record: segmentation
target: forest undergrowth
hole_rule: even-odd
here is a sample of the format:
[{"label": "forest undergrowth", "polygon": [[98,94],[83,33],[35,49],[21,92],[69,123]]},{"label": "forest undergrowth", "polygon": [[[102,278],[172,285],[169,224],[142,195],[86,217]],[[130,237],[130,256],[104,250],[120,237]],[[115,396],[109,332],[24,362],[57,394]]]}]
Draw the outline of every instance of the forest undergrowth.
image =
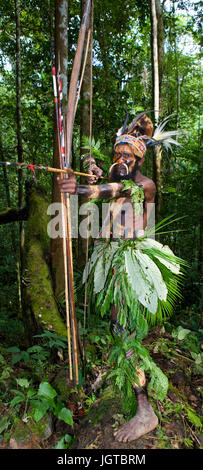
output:
[{"label": "forest undergrowth", "polygon": [[[113,389],[111,393],[107,408],[102,407],[102,397],[111,385],[108,375],[111,370],[108,360],[112,340],[109,330],[109,319],[89,319],[85,333],[85,364],[81,364],[79,372],[79,385],[75,388],[69,379],[66,338],[58,336],[48,330],[34,337],[32,346],[23,348],[23,328],[21,322],[1,315],[0,380],[0,448],[110,448],[157,448],[203,448],[203,331],[199,324],[199,315],[194,306],[189,309],[183,310],[163,326],[152,328],[144,343],[154,361],[168,377],[169,385],[167,396],[162,402],[157,400],[153,390],[149,392],[150,401],[159,419],[159,424],[156,430],[140,439],[129,444],[118,444],[113,437],[113,433],[118,426],[133,415],[136,407],[135,402],[127,409],[121,398],[115,408]],[[79,320],[80,337],[84,336],[82,321]],[[82,317],[82,309],[78,309],[78,317]],[[93,418],[89,424],[88,418],[93,412]]]}]

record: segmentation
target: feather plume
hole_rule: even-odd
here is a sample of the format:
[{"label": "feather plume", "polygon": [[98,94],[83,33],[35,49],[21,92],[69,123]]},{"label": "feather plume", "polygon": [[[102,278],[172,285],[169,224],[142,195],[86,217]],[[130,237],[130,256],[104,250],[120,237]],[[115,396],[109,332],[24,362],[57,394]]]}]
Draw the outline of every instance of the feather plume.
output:
[{"label": "feather plume", "polygon": [[117,132],[117,137],[125,133],[129,133],[133,130],[135,125],[140,118],[146,114],[146,112],[152,112],[150,111],[143,111],[134,117],[133,121],[127,126],[128,119],[129,117],[129,113],[127,113],[126,119],[123,125]]},{"label": "feather plume", "polygon": [[137,122],[142,116],[146,114],[145,112],[142,112],[138,114],[129,125],[127,131],[129,134],[133,129],[134,127]]},{"label": "feather plume", "polygon": [[131,133],[134,129],[135,125],[136,125],[137,121],[141,120],[142,117],[147,115],[149,113],[153,112],[153,110],[147,110],[142,112],[141,112],[137,115],[135,117],[131,123],[129,125],[127,129],[127,133]]},{"label": "feather plume", "polygon": [[166,147],[167,151],[168,149],[172,150],[171,144],[172,145],[181,146],[181,145],[178,141],[173,138],[173,136],[177,136],[181,134],[181,131],[179,130],[165,131],[164,129],[166,125],[170,119],[172,115],[171,115],[167,117],[166,117],[156,128],[152,138],[146,145],[151,146],[162,144]]}]

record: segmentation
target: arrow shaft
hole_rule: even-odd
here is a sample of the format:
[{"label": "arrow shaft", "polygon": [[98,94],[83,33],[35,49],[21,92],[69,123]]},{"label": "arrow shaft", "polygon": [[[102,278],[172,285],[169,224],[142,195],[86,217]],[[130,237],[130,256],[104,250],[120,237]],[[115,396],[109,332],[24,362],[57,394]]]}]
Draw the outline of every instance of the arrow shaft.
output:
[{"label": "arrow shaft", "polygon": [[[0,161],[0,165],[3,165],[16,167],[19,169],[31,169],[33,168],[37,170],[43,170],[54,173],[60,173],[68,175],[69,174],[73,172],[75,175],[89,177],[91,176],[91,178],[93,177],[97,178],[97,176],[95,175],[89,175],[89,174],[77,171],[74,171],[68,168],[63,169],[59,168],[50,167],[46,166],[41,166],[28,164],[23,162],[24,163],[12,162],[8,162]],[[101,176],[100,178],[102,179],[105,178]]]}]

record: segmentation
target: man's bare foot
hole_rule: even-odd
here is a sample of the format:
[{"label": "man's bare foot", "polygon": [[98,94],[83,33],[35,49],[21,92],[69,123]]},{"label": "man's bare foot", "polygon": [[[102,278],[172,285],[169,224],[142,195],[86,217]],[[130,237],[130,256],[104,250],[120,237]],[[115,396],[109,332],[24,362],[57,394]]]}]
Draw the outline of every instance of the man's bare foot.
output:
[{"label": "man's bare foot", "polygon": [[154,412],[152,407],[147,398],[146,393],[142,393],[138,395],[138,406],[136,415],[128,422],[123,425],[118,431],[114,433],[115,439],[120,442],[130,442],[139,438],[147,433],[148,433],[156,428],[158,423],[158,419]]}]

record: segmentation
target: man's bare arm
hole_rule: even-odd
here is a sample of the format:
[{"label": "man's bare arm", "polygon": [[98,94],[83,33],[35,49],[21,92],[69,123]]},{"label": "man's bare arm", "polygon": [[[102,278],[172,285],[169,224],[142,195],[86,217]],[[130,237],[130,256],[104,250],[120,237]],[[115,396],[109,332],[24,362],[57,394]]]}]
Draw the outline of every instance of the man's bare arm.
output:
[{"label": "man's bare arm", "polygon": [[58,181],[61,192],[72,194],[76,194],[84,197],[88,199],[92,199],[96,198],[101,199],[108,199],[117,198],[123,196],[127,194],[127,192],[122,192],[123,186],[121,183],[109,183],[97,185],[77,185],[76,179],[74,173],[67,178],[59,179]]},{"label": "man's bare arm", "polygon": [[108,199],[117,198],[124,195],[123,191],[122,193],[123,185],[120,183],[108,183],[104,184],[91,186],[87,185],[77,185],[76,192],[77,195],[83,196],[90,199],[96,198],[101,199]]}]

